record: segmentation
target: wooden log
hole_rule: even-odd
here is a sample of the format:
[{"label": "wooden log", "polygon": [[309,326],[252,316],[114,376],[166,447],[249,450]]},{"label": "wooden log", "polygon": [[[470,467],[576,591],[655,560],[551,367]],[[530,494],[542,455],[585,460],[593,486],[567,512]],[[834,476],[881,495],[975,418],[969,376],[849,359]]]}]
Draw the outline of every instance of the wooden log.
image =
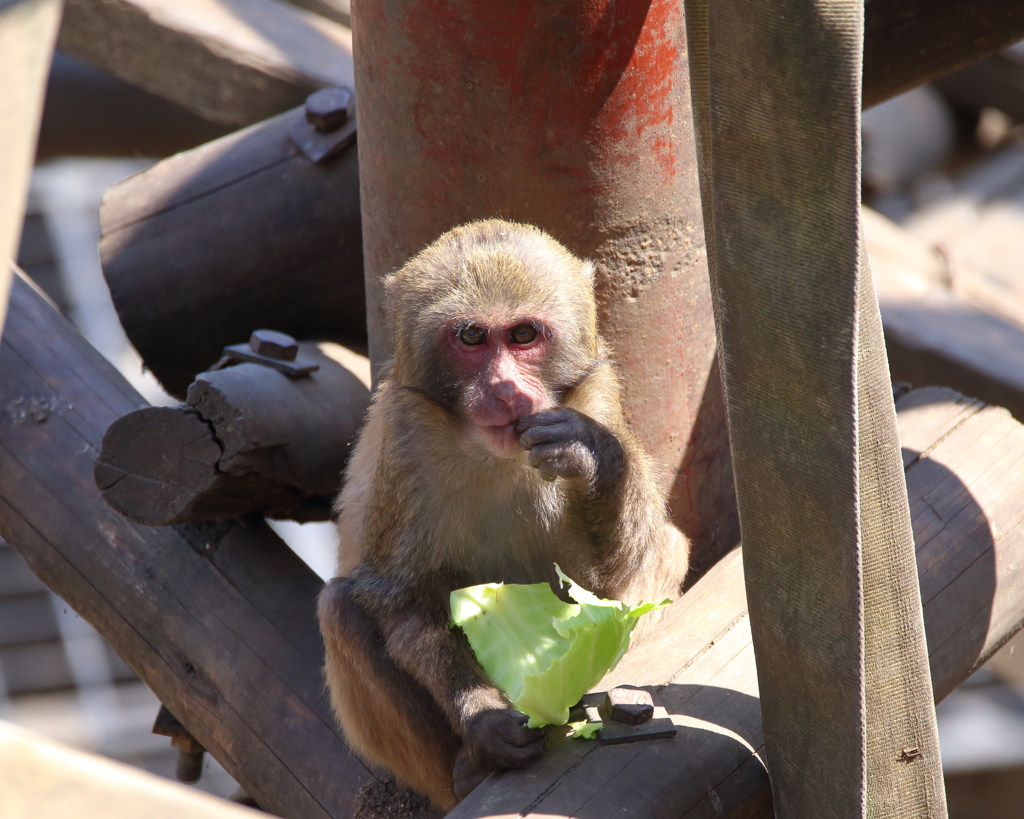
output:
[{"label": "wooden log", "polygon": [[0,795],[0,813],[7,819],[66,819],[71,816],[81,819],[173,819],[259,819],[265,815],[129,765],[62,745],[30,730],[0,721],[0,779],[4,783]]},{"label": "wooden log", "polygon": [[313,164],[291,141],[288,130],[305,115],[300,108],[168,159],[110,188],[100,207],[100,254],[104,273],[124,331],[149,368],[171,394],[182,399],[195,376],[216,363],[224,346],[246,339],[255,328],[272,327],[301,339],[313,338],[341,342],[357,348],[365,341],[365,305],[357,156],[354,145],[320,164]]},{"label": "wooden log", "polygon": [[62,8],[61,0],[16,0],[0,4],[0,177],[3,181],[0,185],[0,329],[2,329],[12,277],[11,263],[17,255],[42,108],[46,78]]},{"label": "wooden log", "polygon": [[938,81],[937,85],[944,95],[959,108],[977,113],[987,107],[1002,111],[1016,123],[1024,122],[1024,46],[998,54],[961,70]]},{"label": "wooden log", "polygon": [[995,53],[1024,38],[1024,11],[1018,2],[1004,0],[865,0],[864,75],[863,107],[867,108],[917,86],[938,78]]},{"label": "wooden log", "polygon": [[264,808],[283,817],[347,817],[358,789],[375,777],[348,753],[337,729],[321,683],[322,647],[314,608],[321,582],[259,518],[154,529],[131,524],[103,503],[92,477],[93,463],[104,431],[117,418],[139,407],[144,401],[104,359],[27,283],[16,279],[0,359],[0,534],[22,555],[32,570],[98,630],[189,731]]},{"label": "wooden log", "polygon": [[57,156],[74,155],[145,157],[159,158],[190,149],[224,135],[234,129],[216,125],[177,105],[115,78],[66,55],[55,53],[51,64],[36,157],[38,161]]},{"label": "wooden log", "polygon": [[[996,289],[982,276],[952,262],[926,242],[865,207],[862,220],[880,305],[892,378],[917,387],[943,385],[976,396],[986,402],[1005,407],[1019,420],[1024,420],[1024,307],[1005,289]],[[958,269],[955,283],[951,278],[950,268]]]},{"label": "wooden log", "polygon": [[351,28],[351,5],[349,0],[287,0],[292,4],[298,7],[322,16]]},{"label": "wooden log", "polygon": [[93,469],[105,502],[129,520],[152,527],[236,517],[251,513],[300,521],[327,520],[341,483],[342,470],[369,403],[369,362],[364,358],[362,379],[327,354],[338,345],[324,345],[326,352],[311,342],[300,345],[300,358],[320,365],[309,377],[293,379],[265,366],[248,363],[200,374],[189,389],[186,403],[176,407],[145,407],[121,417],[108,428]]},{"label": "wooden log", "polygon": [[[767,817],[772,815],[770,784],[764,765],[757,682],[747,615],[740,552],[734,551],[713,568],[667,615],[653,639],[631,651],[597,688],[622,684],[655,685],[679,732],[675,738],[623,746],[598,746],[597,741],[561,740],[532,768],[492,776],[450,814],[453,819],[534,815],[582,816],[597,819],[634,815],[652,817]],[[1019,499],[1024,491],[1024,429],[1006,412],[941,388],[908,393],[899,403],[899,421],[915,537],[935,698],[943,698],[1018,629],[1024,616],[1024,533]],[[904,749],[893,748],[894,760]]]},{"label": "wooden log", "polygon": [[350,30],[317,14],[274,0],[68,0],[57,46],[63,52],[193,111],[211,122],[238,127],[247,126],[300,104],[309,93],[323,87],[354,84]]}]

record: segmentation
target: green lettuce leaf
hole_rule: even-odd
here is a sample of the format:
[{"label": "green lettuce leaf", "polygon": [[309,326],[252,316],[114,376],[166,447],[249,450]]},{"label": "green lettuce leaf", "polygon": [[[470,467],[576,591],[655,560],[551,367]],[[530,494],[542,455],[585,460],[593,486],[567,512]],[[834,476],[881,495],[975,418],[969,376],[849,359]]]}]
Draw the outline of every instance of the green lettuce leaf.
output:
[{"label": "green lettuce leaf", "polygon": [[453,624],[463,629],[481,665],[497,686],[507,693],[517,709],[530,716],[529,727],[567,723],[570,708],[619,661],[628,648],[630,637],[639,616],[668,605],[670,600],[631,606],[618,601],[601,599],[569,578],[555,565],[562,585],[576,603],[566,603],[558,598],[547,583],[527,585],[505,584],[485,584],[452,591],[450,598]]}]

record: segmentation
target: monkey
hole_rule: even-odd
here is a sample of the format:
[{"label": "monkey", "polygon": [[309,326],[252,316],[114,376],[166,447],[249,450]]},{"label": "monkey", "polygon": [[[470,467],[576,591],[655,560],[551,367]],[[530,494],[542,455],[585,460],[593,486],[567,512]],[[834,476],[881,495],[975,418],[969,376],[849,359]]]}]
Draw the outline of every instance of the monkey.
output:
[{"label": "monkey", "polygon": [[688,541],[669,521],[655,468],[624,420],[616,372],[598,328],[593,265],[578,258],[540,228],[495,219],[468,223],[443,235],[383,281],[395,343],[348,466],[335,510],[339,538],[338,575],[320,593],[319,614],[326,654],[325,675],[335,712],[351,749],[431,799],[435,806],[448,811],[492,771],[525,766],[542,754],[545,738],[486,676],[461,632],[450,628],[449,593],[456,588],[491,582],[556,584],[555,562],[576,582],[603,597],[631,602],[677,597],[688,563]]}]

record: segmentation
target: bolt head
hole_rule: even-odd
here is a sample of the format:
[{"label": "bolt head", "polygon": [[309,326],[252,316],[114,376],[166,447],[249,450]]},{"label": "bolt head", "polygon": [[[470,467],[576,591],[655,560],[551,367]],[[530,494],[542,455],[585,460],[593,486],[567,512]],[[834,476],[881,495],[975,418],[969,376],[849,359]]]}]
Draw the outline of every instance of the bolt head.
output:
[{"label": "bolt head", "polygon": [[266,329],[260,329],[253,332],[250,338],[249,345],[252,352],[271,359],[283,361],[293,361],[297,358],[298,346],[294,338],[284,333]]},{"label": "bolt head", "polygon": [[311,94],[307,99],[305,105],[305,113],[307,121],[313,125],[317,131],[324,133],[336,130],[344,125],[352,117],[354,104],[354,96],[349,89],[341,87],[322,89]]}]

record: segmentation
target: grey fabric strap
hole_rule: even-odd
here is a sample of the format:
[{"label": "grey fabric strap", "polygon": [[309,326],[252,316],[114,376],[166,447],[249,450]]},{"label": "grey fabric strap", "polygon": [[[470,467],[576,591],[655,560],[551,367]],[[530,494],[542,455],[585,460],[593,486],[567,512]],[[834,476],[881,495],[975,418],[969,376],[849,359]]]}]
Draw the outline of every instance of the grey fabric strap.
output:
[{"label": "grey fabric strap", "polygon": [[863,30],[863,0],[801,0],[782,3],[742,0],[686,0],[687,32],[705,224],[743,543],[745,572],[759,683],[767,760],[779,818],[863,817],[943,818],[946,811],[911,527],[880,319],[859,228],[860,103]]}]

